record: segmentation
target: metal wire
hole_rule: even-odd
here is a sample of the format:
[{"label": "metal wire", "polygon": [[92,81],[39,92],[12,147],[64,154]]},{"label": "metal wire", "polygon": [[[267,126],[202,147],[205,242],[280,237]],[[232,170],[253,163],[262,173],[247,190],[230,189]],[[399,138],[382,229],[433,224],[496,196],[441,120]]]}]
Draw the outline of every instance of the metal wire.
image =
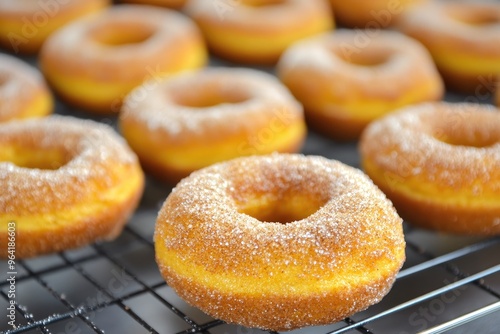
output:
[{"label": "metal wire", "polygon": [[500,311],[500,301],[482,308],[459,317],[430,329],[419,333],[422,334],[439,334],[447,332],[462,325],[483,317],[488,315],[492,313]]},{"label": "metal wire", "polygon": [[[64,264],[36,272],[22,261],[18,263],[28,273],[19,280],[34,279],[47,291],[62,303],[69,311],[65,313],[56,314],[46,318],[35,320],[27,309],[20,305],[16,307],[17,311],[27,320],[26,324],[14,330],[7,330],[5,334],[23,333],[36,328],[42,333],[50,333],[49,325],[71,318],[77,317],[95,333],[104,333],[105,329],[101,328],[85,316],[94,311],[107,308],[114,305],[120,308],[150,333],[160,333],[138,314],[126,305],[125,301],[137,296],[147,293],[159,301],[164,307],[184,321],[191,328],[178,333],[210,333],[211,329],[224,325],[221,321],[216,320],[205,323],[198,323],[170,302],[158,294],[157,289],[166,285],[162,283],[149,285],[136,276],[132,271],[113,254],[101,245],[93,245],[96,255],[89,256],[75,260],[70,259],[65,253],[58,254]],[[378,333],[365,327],[371,323],[381,319],[465,285],[479,282],[483,279],[496,273],[500,272],[500,265],[496,265],[469,276],[461,277],[455,272],[457,281],[409,300],[364,319],[356,321],[351,318],[345,320],[346,326],[334,331],[330,331],[326,334],[339,334],[354,330],[363,333]],[[56,272],[70,267],[75,270],[98,290],[108,297],[109,301],[95,305],[88,305],[77,307],[66,300],[62,294],[48,284],[42,277],[47,274]],[[140,289],[120,297],[115,297],[108,289],[93,278],[84,268],[83,263],[104,258],[120,269],[138,285]],[[473,244],[402,270],[396,279],[401,280],[421,272],[437,266],[446,266],[452,261],[499,244],[499,239],[490,239]],[[422,332],[426,334],[432,334],[443,333],[464,324],[500,310],[500,301],[466,314]],[[125,231],[136,240],[147,247],[153,247],[152,242],[128,226]],[[7,296],[2,290],[1,297],[7,300]],[[0,286],[6,285],[3,281]],[[495,297],[499,296],[495,293]]]}]

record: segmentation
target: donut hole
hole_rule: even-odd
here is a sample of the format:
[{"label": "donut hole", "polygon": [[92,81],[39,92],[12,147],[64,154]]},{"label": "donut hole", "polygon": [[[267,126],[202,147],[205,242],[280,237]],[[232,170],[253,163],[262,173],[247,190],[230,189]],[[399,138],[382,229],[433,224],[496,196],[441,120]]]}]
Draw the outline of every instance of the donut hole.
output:
[{"label": "donut hole", "polygon": [[460,22],[473,26],[478,26],[478,27],[496,24],[500,24],[500,18],[496,11],[490,11],[486,9],[480,9],[468,8],[464,9],[460,8],[453,8],[449,10],[448,15],[453,19]]},{"label": "donut hole", "polygon": [[247,199],[243,204],[238,204],[238,212],[248,215],[262,222],[269,222],[286,224],[301,220],[306,218],[318,211],[327,201],[320,198],[315,197],[310,194],[294,194],[292,195],[279,196],[267,195],[263,195]]},{"label": "donut hole", "polygon": [[450,128],[436,128],[433,135],[438,140],[444,143],[455,146],[460,146],[480,148],[488,147],[496,144],[500,142],[500,135],[493,132],[497,130],[488,131],[488,129],[475,127],[470,125],[462,124],[456,125]]},{"label": "donut hole", "polygon": [[267,6],[280,5],[286,2],[285,0],[241,0],[241,3],[249,7],[263,7]]},{"label": "donut hole", "polygon": [[68,163],[69,161],[68,155],[60,150],[54,149],[43,149],[35,148],[35,149],[15,147],[2,147],[0,150],[0,162],[9,162],[19,167],[34,169],[52,170],[56,170]]},{"label": "donut hole", "polygon": [[494,145],[498,143],[498,139],[490,136],[484,136],[484,134],[478,133],[467,136],[460,136],[457,134],[439,134],[435,137],[440,141],[450,145],[457,146],[462,146],[479,148],[483,148],[488,147]]},{"label": "donut hole", "polygon": [[154,28],[150,26],[142,24],[137,24],[129,23],[125,24],[121,23],[106,23],[99,27],[96,27],[91,33],[93,40],[100,44],[113,47],[142,43],[149,39],[154,33]]},{"label": "donut hole", "polygon": [[334,52],[340,59],[349,64],[364,67],[373,67],[382,65],[388,62],[391,56],[386,50],[369,50],[369,52],[366,50],[362,52],[347,52],[344,50],[339,50],[335,49]]},{"label": "donut hole", "polygon": [[173,98],[175,103],[181,106],[193,108],[206,108],[213,107],[224,104],[235,104],[244,102],[250,99],[250,96],[246,93],[236,89],[232,91],[228,90],[211,89],[201,90],[199,91],[195,89],[191,91],[178,92]]}]

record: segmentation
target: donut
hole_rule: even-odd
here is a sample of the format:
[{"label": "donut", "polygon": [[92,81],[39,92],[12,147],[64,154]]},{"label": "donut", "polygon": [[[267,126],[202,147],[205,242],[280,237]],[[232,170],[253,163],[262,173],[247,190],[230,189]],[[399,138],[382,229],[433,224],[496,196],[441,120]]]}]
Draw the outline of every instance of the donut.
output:
[{"label": "donut", "polygon": [[24,1],[0,0],[0,46],[16,53],[32,54],[38,52],[46,39],[56,30],[74,20],[80,17],[103,10],[110,4],[110,0],[81,0],[47,1]]},{"label": "donut", "polygon": [[326,158],[293,154],[272,154],[265,156],[244,157],[213,165],[192,174],[177,185],[164,203],[158,215],[154,234],[156,261],[164,278],[180,297],[215,318],[249,327],[277,331],[336,322],[377,302],[389,291],[405,258],[405,245],[402,229],[402,221],[388,200],[361,171]]},{"label": "donut", "polygon": [[456,234],[487,235],[500,235],[500,137],[500,112],[491,106],[475,104],[454,104],[442,103],[427,103],[409,107],[372,123],[363,133],[360,143],[362,165],[365,171],[393,202],[399,214],[405,219],[417,226]]},{"label": "donut", "polygon": [[[39,119],[33,119],[0,124],[0,208],[0,243],[7,246],[8,234],[8,227],[15,224],[16,242],[16,258],[25,258],[80,247],[99,240],[110,240],[116,237],[137,205],[143,189],[144,177],[136,157],[123,140],[108,126],[91,121],[78,120],[70,117],[52,116]],[[7,247],[1,247],[0,257],[7,258]]]},{"label": "donut", "polygon": [[176,9],[180,9],[185,5],[186,1],[187,0],[122,0],[122,2],[129,3],[159,6]]},{"label": "donut", "polygon": [[341,29],[333,33],[325,34],[296,43],[285,52],[278,63],[277,73],[281,80],[304,106],[308,124],[317,131],[338,140],[350,140],[357,139],[367,124],[379,117],[403,106],[420,102],[438,100],[443,96],[443,84],[429,54],[421,44],[397,32],[386,31],[350,30]]},{"label": "donut", "polygon": [[283,51],[295,41],[333,28],[334,24],[330,8],[327,0],[245,0],[232,2],[197,0],[188,0],[184,9],[198,24],[204,34],[205,38],[210,49],[217,55],[230,60],[242,63],[259,64],[271,64],[276,62]]},{"label": "donut", "polygon": [[181,74],[160,82],[155,81],[146,83],[135,90],[125,100],[119,119],[119,124],[122,134],[139,157],[145,169],[159,178],[174,184],[193,171],[217,162],[241,156],[281,152],[295,152],[300,149],[306,134],[306,129],[302,107],[275,77],[257,70],[238,68],[224,68],[220,67],[188,72]]},{"label": "donut", "polygon": [[403,14],[397,26],[404,33],[421,41],[429,50],[448,87],[459,92],[476,95],[476,91],[500,72],[500,3],[491,1],[479,0],[481,1],[457,2],[450,1],[442,2],[432,2],[427,5],[415,7],[412,11]]},{"label": "donut", "polygon": [[134,88],[147,79],[157,79],[165,75],[199,67],[205,64],[207,56],[202,37],[194,23],[175,11],[150,6],[132,5],[119,5],[95,16],[75,22],[59,30],[48,39],[41,50],[40,59],[41,68],[49,82],[62,99],[76,106],[98,113],[106,113],[119,112],[123,98]]},{"label": "donut", "polygon": [[0,54],[0,123],[9,121],[15,119],[20,119],[45,116],[53,112],[53,98],[41,74],[34,68],[14,57],[3,54]]},{"label": "donut", "polygon": [[497,82],[496,91],[495,96],[495,100],[496,104],[500,109],[500,80],[498,81]]},{"label": "donut", "polygon": [[344,26],[352,28],[375,29],[386,28],[390,26],[399,18],[401,14],[411,9],[412,6],[426,2],[429,0],[356,0],[352,1],[338,0],[330,0],[335,15],[335,19]]}]

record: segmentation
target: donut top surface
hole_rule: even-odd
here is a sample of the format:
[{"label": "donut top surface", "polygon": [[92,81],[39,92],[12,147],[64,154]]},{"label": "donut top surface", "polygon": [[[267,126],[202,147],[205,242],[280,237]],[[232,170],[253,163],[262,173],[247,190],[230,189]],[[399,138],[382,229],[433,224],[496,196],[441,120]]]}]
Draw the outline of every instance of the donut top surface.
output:
[{"label": "donut top surface", "polygon": [[[46,15],[53,14],[52,10],[57,9],[58,11],[62,9],[78,9],[82,2],[85,2],[89,0],[60,0],[55,3],[53,7],[48,5],[44,5],[43,1],[23,0],[0,0],[0,17],[3,14],[29,14],[33,15],[37,10],[42,10]],[[101,3],[106,3],[111,2],[111,0],[102,0]]]},{"label": "donut top surface", "polygon": [[406,32],[427,44],[454,49],[462,49],[468,52],[483,52],[487,55],[491,53],[500,54],[500,4],[495,1],[486,1],[462,1],[458,2],[450,1],[434,1],[415,7],[404,14],[398,25]]},{"label": "donut top surface", "polygon": [[[232,6],[218,5],[212,1],[200,0],[189,0],[185,8],[189,15],[195,17],[205,20],[210,20],[222,22],[226,25],[233,25],[239,27],[245,27],[257,31],[265,31],[270,28],[269,24],[271,24],[273,29],[279,31],[285,29],[289,26],[289,22],[300,22],[307,16],[313,16],[319,13],[330,12],[328,1],[320,0],[307,1],[299,0],[250,0],[238,1]],[[267,23],[265,28],[262,24],[263,20]]]},{"label": "donut top surface", "polygon": [[500,188],[500,115],[497,108],[485,105],[438,103],[427,103],[406,108],[371,124],[364,133],[361,142],[362,153],[388,171],[402,177],[422,176],[437,185],[444,185],[450,189],[468,188],[472,194],[479,195],[488,188],[498,193]]},{"label": "donut top surface", "polygon": [[[367,33],[344,29],[340,29],[332,33],[328,33],[307,39],[297,43],[284,53],[279,64],[278,71],[292,71],[296,68],[308,69],[325,78],[331,87],[330,89],[338,94],[344,91],[348,97],[350,85],[345,83],[355,83],[360,95],[364,98],[387,96],[387,98],[398,98],[401,94],[402,87],[412,87],[419,78],[427,78],[436,76],[436,71],[429,53],[419,42],[400,33],[391,31],[379,31]],[[398,84],[380,84],[381,76],[385,81]],[[413,73],[413,76],[401,76],[401,73]],[[330,80],[333,76],[337,80]],[[418,67],[418,71],[413,70]]]},{"label": "donut top surface", "polygon": [[29,103],[34,97],[34,96],[47,86],[41,73],[31,66],[16,58],[4,54],[0,54],[0,120],[12,118],[22,107],[25,103]]},{"label": "donut top surface", "polygon": [[[167,200],[159,214],[155,240],[165,244],[167,249],[176,250],[182,258],[204,268],[210,272],[218,272],[245,277],[261,277],[264,289],[269,289],[264,282],[279,272],[294,282],[312,278],[318,279],[355,272],[361,282],[366,276],[366,269],[378,261],[396,261],[395,256],[404,246],[400,219],[387,199],[361,171],[321,157],[306,157],[298,155],[275,154],[264,157],[240,158],[224,163],[217,164],[194,173],[179,183]],[[274,211],[274,216],[262,214],[267,210]],[[301,207],[301,212],[292,213],[295,207]],[[356,266],[347,265],[355,260],[359,260]],[[259,214],[265,221],[252,217]],[[293,289],[290,285],[279,290]],[[308,288],[295,286],[298,290]]]},{"label": "donut top surface", "polygon": [[8,213],[15,208],[26,213],[33,213],[56,208],[62,210],[69,205],[84,198],[100,188],[106,188],[115,184],[119,175],[111,169],[138,164],[137,159],[125,143],[109,126],[91,121],[78,120],[70,117],[53,116],[48,118],[18,122],[12,122],[0,125],[0,181],[2,192],[0,199],[0,212]]},{"label": "donut top surface", "polygon": [[[213,138],[223,135],[227,135],[227,131],[237,133],[243,131],[254,124],[262,122],[264,127],[269,114],[284,115],[286,121],[303,118],[302,107],[284,86],[274,77],[268,74],[254,70],[241,68],[209,68],[202,71],[187,72],[162,81],[152,80],[131,92],[125,101],[121,118],[136,118],[146,125],[151,132],[160,130],[168,134],[172,140],[180,141],[209,134]],[[284,112],[280,113],[280,108],[286,108]],[[221,129],[224,124],[232,124]]]},{"label": "donut top surface", "polygon": [[[95,15],[88,16],[65,26],[52,35],[45,44],[42,53],[56,50],[62,59],[79,59],[82,65],[80,71],[86,70],[85,62],[91,61],[93,65],[92,72],[100,73],[104,76],[110,73],[110,68],[120,67],[120,72],[113,71],[113,75],[120,75],[126,79],[128,71],[123,68],[123,61],[129,61],[135,57],[139,59],[152,55],[170,45],[177,43],[183,43],[184,37],[192,35],[198,37],[198,31],[194,23],[182,15],[172,10],[141,5],[119,5]],[[156,59],[151,59],[150,70],[154,73],[156,69],[154,65]],[[74,65],[71,71],[79,70]]]}]

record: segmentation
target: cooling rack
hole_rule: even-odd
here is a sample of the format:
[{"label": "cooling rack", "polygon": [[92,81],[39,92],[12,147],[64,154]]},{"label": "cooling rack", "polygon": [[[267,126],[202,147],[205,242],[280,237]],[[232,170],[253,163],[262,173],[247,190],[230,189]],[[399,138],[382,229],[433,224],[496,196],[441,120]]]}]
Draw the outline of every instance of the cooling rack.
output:
[{"label": "cooling rack", "polygon": [[[156,213],[171,189],[152,179],[148,179],[146,191],[139,208],[119,238],[112,242],[100,243],[79,249],[33,259],[17,261],[15,312],[18,328],[13,330],[2,319],[0,329],[7,333],[171,333],[255,334],[267,332],[225,324],[184,303],[163,281],[155,264],[152,238]],[[500,310],[500,239],[458,237],[417,229],[405,224],[405,235],[407,242],[407,260],[391,291],[382,302],[337,324],[321,327],[313,327],[291,332],[312,334],[367,333],[443,333],[450,329],[452,333],[498,333]],[[355,144],[339,144],[310,133],[303,152],[307,154],[321,154],[357,166],[358,160]],[[7,310],[9,285],[6,279],[7,263],[2,260],[0,267],[2,278],[0,282],[0,309]]]},{"label": "cooling rack", "polygon": [[[154,333],[171,334],[175,333],[248,334],[273,333],[226,324],[205,314],[181,300],[162,279],[155,263],[152,239],[156,215],[171,188],[148,176],[145,193],[138,209],[119,238],[111,242],[93,244],[87,247],[32,259],[16,261],[15,275],[15,315],[17,328],[13,329],[8,323],[9,318],[1,316],[0,331],[5,334],[24,333],[107,333]],[[311,327],[290,332],[294,334],[329,334],[352,333],[380,334],[441,333],[499,333],[500,324],[500,238],[458,237],[419,229],[405,223],[404,228],[407,243],[406,262],[389,294],[379,303],[338,323],[327,326]],[[340,144],[310,131],[303,149],[303,154],[318,155],[339,160],[355,167],[360,167],[356,143]],[[0,261],[0,315],[8,311],[10,296],[9,269],[5,261]],[[56,113],[90,119],[116,126],[116,117],[96,117],[71,108],[57,101]],[[467,101],[467,97],[448,94],[446,99],[452,101]],[[491,98],[479,102],[491,103]],[[35,59],[25,59],[33,63]]]}]

